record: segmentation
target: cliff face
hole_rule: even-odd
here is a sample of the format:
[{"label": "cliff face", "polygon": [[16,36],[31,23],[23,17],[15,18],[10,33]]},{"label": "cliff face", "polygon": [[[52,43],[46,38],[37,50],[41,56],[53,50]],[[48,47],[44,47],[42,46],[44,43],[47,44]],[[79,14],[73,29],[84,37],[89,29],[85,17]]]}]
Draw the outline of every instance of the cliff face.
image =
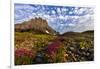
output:
[{"label": "cliff face", "polygon": [[20,24],[15,24],[15,31],[17,32],[21,32],[32,31],[34,33],[38,33],[51,34],[56,34],[56,32],[48,25],[47,21],[41,18],[34,18],[36,19],[32,19],[28,21],[24,22]]}]

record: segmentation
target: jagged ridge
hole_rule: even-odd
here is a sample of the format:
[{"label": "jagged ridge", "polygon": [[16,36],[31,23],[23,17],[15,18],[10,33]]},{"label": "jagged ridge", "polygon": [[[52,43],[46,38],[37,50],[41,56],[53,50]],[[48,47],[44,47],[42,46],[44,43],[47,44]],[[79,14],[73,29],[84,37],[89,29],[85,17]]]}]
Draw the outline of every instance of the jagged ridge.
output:
[{"label": "jagged ridge", "polygon": [[26,21],[20,24],[15,24],[15,31],[17,32],[21,32],[32,31],[34,33],[38,33],[51,34],[56,34],[56,31],[49,26],[47,21],[39,17],[39,18],[32,19],[28,21]]}]

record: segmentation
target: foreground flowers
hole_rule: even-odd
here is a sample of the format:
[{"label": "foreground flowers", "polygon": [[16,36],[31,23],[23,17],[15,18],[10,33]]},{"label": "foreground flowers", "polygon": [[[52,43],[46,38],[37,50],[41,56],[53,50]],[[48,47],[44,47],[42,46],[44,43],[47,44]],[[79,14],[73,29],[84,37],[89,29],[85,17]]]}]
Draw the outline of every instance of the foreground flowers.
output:
[{"label": "foreground flowers", "polygon": [[15,62],[18,66],[19,65],[32,64],[32,61],[35,57],[36,53],[35,49],[34,52],[32,49],[20,48],[18,49],[16,49],[15,52]]},{"label": "foreground flowers", "polygon": [[66,51],[65,50],[64,46],[63,45],[60,41],[54,41],[54,42],[47,46],[47,48],[45,50],[45,54],[47,61],[47,62],[52,63],[61,62],[65,62],[66,61],[65,58],[67,56],[64,55]]}]

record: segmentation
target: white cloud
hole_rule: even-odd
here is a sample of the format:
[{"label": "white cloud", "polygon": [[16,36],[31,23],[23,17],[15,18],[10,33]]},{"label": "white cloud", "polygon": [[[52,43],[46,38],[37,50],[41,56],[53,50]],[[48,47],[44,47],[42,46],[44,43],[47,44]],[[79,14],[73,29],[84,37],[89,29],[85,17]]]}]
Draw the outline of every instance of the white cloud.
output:
[{"label": "white cloud", "polygon": [[73,14],[72,10],[71,12],[70,10],[69,14]]},{"label": "white cloud", "polygon": [[57,8],[57,13],[61,14],[61,12],[60,8]]},{"label": "white cloud", "polygon": [[53,10],[52,9],[52,14],[56,14],[57,13]]},{"label": "white cloud", "polygon": [[71,23],[67,24],[70,26],[75,26],[75,24]]},{"label": "white cloud", "polygon": [[65,17],[61,15],[57,18],[61,19],[65,19]]}]

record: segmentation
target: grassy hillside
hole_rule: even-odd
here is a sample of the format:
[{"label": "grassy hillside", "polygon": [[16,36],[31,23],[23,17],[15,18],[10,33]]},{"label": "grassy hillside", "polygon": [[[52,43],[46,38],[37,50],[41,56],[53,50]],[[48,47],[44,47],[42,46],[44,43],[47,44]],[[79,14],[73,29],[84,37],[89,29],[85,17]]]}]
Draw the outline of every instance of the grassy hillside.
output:
[{"label": "grassy hillside", "polygon": [[65,34],[61,36],[62,35],[56,36],[58,35],[53,36],[55,35],[43,34],[34,34],[30,32],[15,32],[15,64],[18,65],[33,64],[50,63],[57,63],[68,62],[72,62],[89,61],[93,61],[94,59],[94,33],[91,33],[91,34],[87,32],[85,33],[72,33],[69,36],[68,32],[65,36]]}]

